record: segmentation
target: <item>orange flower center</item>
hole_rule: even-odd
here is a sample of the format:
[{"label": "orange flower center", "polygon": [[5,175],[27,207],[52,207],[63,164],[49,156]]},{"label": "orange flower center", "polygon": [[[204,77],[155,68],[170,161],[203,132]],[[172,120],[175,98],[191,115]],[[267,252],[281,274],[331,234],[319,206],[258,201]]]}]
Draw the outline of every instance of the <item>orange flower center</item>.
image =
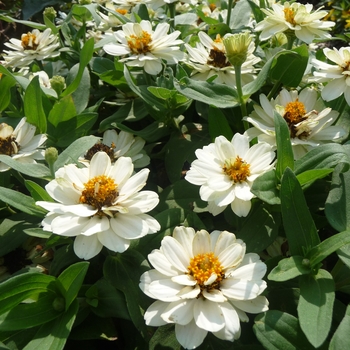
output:
[{"label": "orange flower center", "polygon": [[137,36],[133,34],[126,38],[127,40],[128,45],[131,51],[136,54],[144,54],[151,51],[151,49],[149,45],[152,41],[151,34],[143,30],[139,36]]},{"label": "orange flower center", "polygon": [[298,129],[296,125],[304,120],[308,119],[309,114],[306,113],[305,105],[297,99],[296,101],[290,102],[286,105],[285,110],[283,117],[286,121],[290,130],[290,134],[292,138],[296,137],[301,138],[305,137],[309,134],[307,133],[298,133]]},{"label": "orange flower center", "polygon": [[296,23],[294,19],[295,15],[295,13],[293,9],[290,8],[286,8],[282,11],[284,12],[285,20],[293,25],[297,24]]},{"label": "orange flower center", "polygon": [[36,35],[35,35],[30,32],[26,33],[28,34],[23,34],[21,38],[21,42],[22,46],[25,50],[36,50],[38,46],[38,44]]},{"label": "orange flower center", "polygon": [[84,184],[84,190],[83,190],[79,200],[80,203],[87,204],[92,206],[98,210],[97,215],[105,215],[102,210],[103,207],[108,207],[113,205],[118,195],[118,187],[112,178],[102,175],[98,176],[94,177]]},{"label": "orange flower center", "polygon": [[119,14],[123,15],[127,14],[128,11],[125,9],[117,9],[116,12],[121,13]]},{"label": "orange flower center", "polygon": [[246,163],[243,159],[238,156],[234,159],[230,159],[225,161],[225,165],[223,166],[223,170],[225,174],[229,176],[231,180],[235,183],[240,183],[246,181],[246,180],[250,175],[250,164]]}]

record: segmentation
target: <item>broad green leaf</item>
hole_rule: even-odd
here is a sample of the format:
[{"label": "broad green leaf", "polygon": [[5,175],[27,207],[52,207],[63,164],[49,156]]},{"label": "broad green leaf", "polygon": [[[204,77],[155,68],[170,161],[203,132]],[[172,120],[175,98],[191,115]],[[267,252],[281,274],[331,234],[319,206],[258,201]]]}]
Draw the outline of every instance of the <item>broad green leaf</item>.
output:
[{"label": "broad green leaf", "polygon": [[255,195],[260,199],[265,202],[272,205],[276,205],[280,204],[279,191],[277,187],[276,177],[276,173],[274,169],[273,169],[259,176],[253,183],[251,190],[251,192]]},{"label": "broad green leaf", "polygon": [[310,350],[311,345],[310,344],[303,333],[299,325],[297,318],[287,313],[276,310],[270,310],[257,316],[254,321],[253,331],[260,342],[267,350]]},{"label": "broad green leaf", "polygon": [[139,279],[142,273],[149,269],[145,266],[141,266],[144,260],[144,257],[134,250],[129,249],[122,254],[118,254],[115,256],[108,256],[104,264],[103,271],[106,278],[110,283],[124,294],[130,316],[134,325],[147,341],[149,336],[140,307],[141,301],[141,297],[144,297],[139,287]]},{"label": "broad green leaf", "polygon": [[299,182],[302,187],[311,185],[313,182],[317,180],[325,177],[329,174],[333,172],[333,169],[311,169],[313,170],[308,170],[296,176]]},{"label": "broad green leaf", "polygon": [[276,133],[277,154],[276,175],[279,180],[280,180],[286,168],[288,167],[293,170],[294,168],[294,157],[292,148],[290,140],[290,133],[289,128],[286,122],[283,117],[276,112],[274,112],[274,121]]},{"label": "broad green leaf", "polygon": [[296,255],[303,256],[313,247],[320,243],[320,241],[316,227],[306,203],[304,195],[300,185],[296,177],[290,168],[286,168],[282,178],[280,192],[281,204],[281,208],[284,227],[287,238],[291,255]]},{"label": "broad green leaf", "polygon": [[62,92],[61,97],[63,97],[71,94],[78,88],[84,73],[85,68],[88,64],[92,57],[94,49],[94,40],[95,39],[91,38],[90,39],[86,41],[80,53],[80,59],[78,72],[73,82]]},{"label": "broad green leaf", "polygon": [[36,126],[39,133],[46,133],[47,128],[47,124],[46,117],[43,107],[42,91],[40,87],[39,79],[38,75],[32,79],[27,88],[25,92],[24,99],[24,110],[27,120],[27,122]]},{"label": "broad green leaf", "polygon": [[304,44],[290,51],[297,54],[288,54],[279,56],[276,63],[271,70],[271,78],[277,81],[285,86],[297,88],[304,75],[304,73],[308,63],[309,54],[307,46]]},{"label": "broad green leaf", "polygon": [[22,163],[13,159],[12,157],[5,155],[0,155],[0,161],[11,167],[13,169],[25,175],[31,176],[31,177],[47,179],[51,177],[51,174],[49,168],[42,164],[32,164]]},{"label": "broad green leaf", "polygon": [[335,230],[340,231],[344,231],[350,229],[350,171],[345,172],[341,172],[341,166],[335,168],[332,178],[331,188],[328,195],[325,206],[325,213],[328,221]]},{"label": "broad green leaf", "polygon": [[48,239],[52,234],[53,233],[49,231],[45,231],[41,228],[36,227],[34,228],[24,229],[23,231],[26,235],[34,237]]},{"label": "broad green leaf", "polygon": [[339,257],[344,263],[345,264],[350,268],[350,244],[346,244],[348,245],[345,245],[338,250],[337,253]]},{"label": "broad green leaf", "polygon": [[308,260],[301,256],[295,256],[297,255],[291,257],[280,260],[277,266],[272,270],[268,276],[268,279],[274,281],[281,282],[289,280],[301,275],[306,274],[310,274],[311,270],[308,264]]},{"label": "broad green leaf", "polygon": [[49,201],[53,202],[53,200],[50,196],[46,191],[46,190],[36,183],[32,181],[28,180],[25,180],[25,185],[32,197],[35,201]]},{"label": "broad green leaf", "polygon": [[173,94],[175,94],[171,90],[161,87],[150,86],[150,87],[146,88],[155,96],[163,100],[167,100],[171,98],[172,98]]},{"label": "broad green leaf", "polygon": [[180,81],[175,79],[174,80],[174,86],[177,90],[188,98],[195,100],[220,108],[224,108],[233,107],[238,104],[238,96],[236,91],[227,85],[215,83],[211,83],[204,81],[198,81],[187,77],[183,77]]},{"label": "broad green leaf", "polygon": [[0,329],[3,331],[8,331],[25,329],[41,325],[50,321],[56,318],[60,315],[60,311],[55,310],[53,307],[54,300],[56,299],[57,295],[54,293],[45,292],[47,293],[41,293],[35,301],[33,302],[19,304],[14,307],[10,310],[0,315]]},{"label": "broad green leaf", "polygon": [[235,30],[244,28],[249,25],[249,23],[251,19],[251,8],[248,2],[249,1],[238,1],[240,2],[236,2],[231,14],[230,26],[230,29],[235,29]]},{"label": "broad green leaf", "polygon": [[310,265],[313,267],[320,263],[327,257],[334,252],[346,245],[350,243],[350,230],[349,230],[334,235],[326,239],[317,245],[312,248],[308,253],[306,257],[310,260]]},{"label": "broad green leaf", "polygon": [[349,335],[350,323],[350,305],[348,305],[346,311],[346,313],[343,319],[339,325],[332,338],[330,342],[329,350],[333,350],[348,349],[350,348],[350,339]]},{"label": "broad green leaf", "polygon": [[313,346],[317,348],[323,344],[327,337],[331,327],[333,307],[335,296],[335,285],[331,274],[325,270],[320,269],[317,275],[306,275],[300,276],[300,297],[298,307],[298,313],[300,325],[306,337]]},{"label": "broad green leaf", "polygon": [[218,136],[222,135],[224,136],[229,140],[231,140],[233,136],[233,133],[231,128],[225,116],[220,109],[210,106],[209,109],[208,119],[209,125],[209,133],[212,140],[213,140]]},{"label": "broad green leaf", "polygon": [[69,95],[62,98],[55,103],[49,114],[48,119],[53,126],[56,127],[60,123],[68,120],[72,118],[77,114],[73,99],[71,95]]},{"label": "broad green leaf", "polygon": [[77,314],[78,313],[79,305],[77,300],[75,300],[67,311],[54,320],[41,326],[35,335],[32,341],[31,340],[23,350],[36,350],[40,349],[51,350],[63,350],[66,342],[71,330]]},{"label": "broad green leaf", "polygon": [[84,280],[86,274],[89,266],[89,262],[78,262],[64,270],[57,279],[57,283],[58,287],[65,299],[65,310],[67,311],[70,306],[76,298]]},{"label": "broad green leaf", "polygon": [[11,89],[15,84],[15,82],[13,78],[9,76],[3,76],[1,77],[0,82],[0,92],[1,90],[0,98],[0,112],[5,110],[8,106],[11,100]]},{"label": "broad green leaf", "polygon": [[97,143],[100,139],[94,136],[90,135],[91,136],[85,136],[80,138],[75,141],[68,147],[59,155],[57,160],[54,165],[56,170],[65,165],[71,163],[75,164],[78,162],[78,158],[86,153],[91,147]]},{"label": "broad green leaf", "polygon": [[23,193],[6,188],[0,186],[0,200],[6,203],[12,207],[30,215],[41,217],[45,216],[46,210],[36,206],[35,202],[33,198],[25,195]]},{"label": "broad green leaf", "polygon": [[157,329],[150,340],[149,346],[149,350],[155,350],[163,348],[165,349],[178,350],[182,349],[181,345],[179,343],[176,338],[175,331],[175,326],[172,324],[167,324]]},{"label": "broad green leaf", "polygon": [[[20,20],[9,16],[5,16],[0,14],[0,20],[11,23],[15,23],[14,22],[22,24],[31,28],[33,28],[41,30],[45,30],[46,28],[47,27],[43,24],[38,23],[25,20]],[[37,0],[36,1],[40,1],[41,4],[42,0]],[[35,1],[35,0],[28,0],[31,1]],[[26,18],[30,18],[28,17],[23,17]],[[56,1],[55,2],[56,4]]]},{"label": "broad green leaf", "polygon": [[42,274],[32,273],[28,273],[12,277],[4,282],[0,283],[0,315],[10,310],[24,300],[32,296],[36,296],[40,293],[45,293],[49,291],[56,294],[56,290],[52,284],[55,280],[54,277]]}]

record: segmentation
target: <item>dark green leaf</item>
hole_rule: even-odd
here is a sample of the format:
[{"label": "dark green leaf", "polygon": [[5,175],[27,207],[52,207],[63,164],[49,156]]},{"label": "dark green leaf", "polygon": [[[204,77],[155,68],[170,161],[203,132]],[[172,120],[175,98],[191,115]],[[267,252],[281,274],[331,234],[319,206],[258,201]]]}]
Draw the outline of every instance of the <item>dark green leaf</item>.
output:
[{"label": "dark green leaf", "polygon": [[280,260],[277,266],[272,270],[268,276],[268,279],[274,281],[281,282],[289,280],[301,275],[305,274],[309,274],[311,271],[310,266],[307,266],[308,260],[301,256],[294,256]]},{"label": "dark green leaf", "polygon": [[286,168],[282,178],[280,192],[282,216],[285,231],[288,241],[291,255],[298,255],[303,256],[312,248],[320,242],[316,227],[306,203],[305,198],[300,185],[296,177],[290,168]]},{"label": "dark green leaf", "polygon": [[225,116],[220,109],[210,106],[209,109],[208,119],[209,125],[209,133],[212,140],[213,140],[218,136],[222,135],[224,136],[229,140],[231,140],[233,136],[233,133],[229,124]]},{"label": "dark green leaf", "polygon": [[339,325],[330,342],[329,350],[333,350],[348,349],[350,348],[350,339],[349,335],[350,323],[350,305],[348,305],[346,311],[346,313],[343,319]]},{"label": "dark green leaf", "polygon": [[300,325],[307,338],[313,346],[317,348],[323,344],[327,337],[331,327],[333,307],[335,296],[335,287],[333,279],[330,273],[325,270],[320,269],[317,275],[304,275],[300,277],[300,297],[298,307],[298,313]]},{"label": "dark green leaf", "polygon": [[25,180],[25,185],[32,197],[35,201],[52,201],[53,203],[53,199],[50,196],[46,191],[46,190],[36,183],[32,181],[28,180]]},{"label": "dark green leaf", "polygon": [[69,95],[62,98],[58,101],[57,100],[50,112],[48,119],[53,126],[56,127],[60,123],[68,120],[72,118],[77,114],[73,99],[71,95]]},{"label": "dark green leaf", "polygon": [[11,100],[11,87],[15,86],[15,81],[12,77],[3,75],[0,80],[0,89],[1,93],[0,96],[0,112],[5,110],[8,106]]},{"label": "dark green leaf", "polygon": [[168,349],[175,350],[179,350],[182,348],[178,341],[177,341],[175,333],[175,327],[173,324],[169,324],[158,328],[152,337],[149,344],[149,350]]},{"label": "dark green leaf", "polygon": [[280,204],[279,191],[277,187],[276,178],[276,173],[274,169],[273,169],[261,175],[255,180],[251,189],[251,192],[255,195],[260,199],[265,202],[272,205],[276,205]]},{"label": "dark green leaf", "polygon": [[333,172],[333,169],[311,169],[313,170],[308,170],[296,176],[299,182],[302,187],[307,187],[317,180],[325,177],[329,174]]}]

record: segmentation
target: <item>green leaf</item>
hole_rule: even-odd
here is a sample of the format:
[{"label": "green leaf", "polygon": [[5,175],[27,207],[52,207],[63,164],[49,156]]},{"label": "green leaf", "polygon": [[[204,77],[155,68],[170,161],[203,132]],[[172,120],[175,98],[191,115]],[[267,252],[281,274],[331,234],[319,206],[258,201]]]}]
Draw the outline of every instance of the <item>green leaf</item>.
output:
[{"label": "green leaf", "polygon": [[173,91],[162,87],[160,87],[151,86],[147,88],[153,95],[160,99],[165,100],[171,99],[173,95]]},{"label": "green leaf", "polygon": [[8,106],[10,104],[11,98],[11,88],[15,85],[15,81],[12,77],[3,75],[0,80],[0,92],[1,90],[0,99],[0,112],[5,110]]},{"label": "green leaf", "polygon": [[6,155],[1,155],[0,153],[0,161],[11,167],[13,169],[25,175],[26,175],[37,178],[50,178],[51,174],[49,168],[42,164],[32,164],[22,163],[15,160],[11,157]]},{"label": "green leaf", "polygon": [[286,168],[288,167],[293,170],[294,168],[294,157],[290,139],[290,133],[289,128],[284,118],[274,111],[274,121],[276,133],[277,154],[276,175],[279,180],[280,180]]},{"label": "green leaf", "polygon": [[183,77],[180,81],[175,79],[174,80],[174,86],[177,90],[188,98],[195,100],[220,108],[224,108],[233,107],[238,104],[238,96],[236,91],[228,86],[223,84],[214,83],[210,83],[205,81],[198,81],[187,77]]},{"label": "green leaf", "polygon": [[53,200],[50,196],[46,191],[46,190],[36,183],[32,181],[28,180],[25,180],[25,185],[32,197],[35,201],[49,201],[53,202]]},{"label": "green leaf", "polygon": [[46,115],[43,108],[42,91],[40,87],[39,79],[38,75],[32,79],[27,88],[25,92],[24,99],[24,110],[27,120],[27,122],[36,126],[39,133],[46,133],[47,127]]},{"label": "green leaf", "polygon": [[[0,19],[6,22],[12,23],[14,22],[22,24],[29,27],[41,30],[45,30],[46,28],[47,27],[43,24],[38,23],[25,20],[20,20],[13,18],[9,16],[5,16],[0,14]],[[35,1],[40,1],[41,4],[42,0],[37,0]],[[23,17],[26,18],[30,18],[28,17]]]},{"label": "green leaf", "polygon": [[304,275],[300,277],[300,297],[298,307],[298,313],[300,325],[307,338],[312,345],[317,348],[323,344],[327,337],[331,327],[333,307],[335,296],[335,287],[333,279],[330,273],[325,270],[320,269],[317,275]]},{"label": "green leaf", "polygon": [[309,274],[311,271],[310,266],[307,265],[308,261],[304,257],[300,256],[294,256],[280,260],[277,266],[272,270],[268,276],[268,279],[273,281],[280,282],[286,281],[294,278],[301,275],[305,274]]},{"label": "green leaf", "polygon": [[213,140],[218,136],[222,135],[224,136],[229,140],[231,140],[233,136],[233,132],[225,116],[220,109],[210,106],[209,109],[208,119],[209,125],[209,131],[211,139]]},{"label": "green leaf", "polygon": [[149,345],[149,350],[165,349],[178,350],[182,349],[181,345],[179,343],[176,338],[175,331],[175,326],[172,324],[168,324],[158,328],[150,340]]},{"label": "green leaf", "polygon": [[325,213],[328,221],[332,226],[332,227],[338,231],[344,231],[350,229],[350,171],[344,172],[346,173],[341,172],[341,166],[335,168],[332,178],[331,188],[328,195],[325,206]]},{"label": "green leaf", "polygon": [[234,30],[245,28],[249,23],[251,19],[251,8],[248,2],[249,1],[240,1],[235,4],[231,14],[230,29],[236,29]]},{"label": "green leaf", "polygon": [[312,248],[308,253],[306,257],[310,260],[310,264],[312,267],[316,266],[331,254],[344,246],[350,243],[350,230],[349,230],[334,235],[326,239],[317,245]]},{"label": "green leaf", "polygon": [[73,99],[71,95],[69,95],[62,98],[55,103],[49,114],[48,119],[53,126],[56,127],[61,122],[67,121],[68,120],[72,118],[77,114]]},{"label": "green leaf", "polygon": [[308,170],[303,172],[296,176],[299,182],[302,187],[308,186],[310,185],[317,180],[325,177],[334,171],[332,170],[334,169],[311,169],[313,170]]},{"label": "green leaf", "polygon": [[277,187],[276,177],[276,173],[274,169],[273,169],[259,176],[253,183],[251,190],[251,192],[255,195],[260,199],[265,202],[272,205],[280,205],[279,191]]},{"label": "green leaf", "polygon": [[286,168],[282,178],[280,193],[282,217],[285,231],[288,241],[291,255],[298,255],[303,256],[312,248],[320,242],[316,227],[313,220],[306,203],[305,198],[300,185],[296,177],[290,168]]},{"label": "green leaf", "polygon": [[78,158],[84,154],[88,150],[100,140],[100,139],[94,136],[90,135],[91,136],[86,136],[82,137],[75,141],[68,147],[59,155],[57,160],[54,165],[55,169],[56,170],[65,165],[71,163],[75,164],[78,162]]},{"label": "green leaf", "polygon": [[86,274],[89,266],[89,262],[79,262],[70,266],[61,273],[57,279],[57,283],[58,287],[65,299],[65,310],[67,311],[72,303],[76,298],[84,280]]},{"label": "green leaf", "polygon": [[41,217],[45,216],[46,210],[36,206],[35,202],[33,198],[25,195],[23,193],[12,190],[4,187],[0,187],[0,200],[6,203],[12,207],[30,215]]},{"label": "green leaf", "polygon": [[54,320],[41,326],[35,335],[32,341],[31,340],[23,350],[36,350],[40,349],[51,350],[63,350],[79,309],[79,305],[77,300],[75,300],[67,311]]},{"label": "green leaf", "polygon": [[297,88],[304,75],[305,70],[307,66],[309,57],[308,47],[304,44],[290,51],[297,54],[288,54],[279,56],[276,63],[271,70],[270,74],[271,78],[278,81],[278,83],[281,83],[285,86]]},{"label": "green leaf", "polygon": [[80,59],[78,72],[73,82],[62,92],[61,97],[63,97],[71,94],[78,88],[84,73],[85,68],[88,64],[92,57],[94,49],[94,40],[95,39],[91,38],[90,39],[86,41],[80,53]]},{"label": "green leaf", "polygon": [[348,305],[346,311],[346,313],[343,319],[339,325],[332,338],[330,342],[329,350],[333,350],[348,349],[350,348],[350,339],[349,335],[350,323],[350,305]]},{"label": "green leaf", "polygon": [[108,256],[103,267],[104,274],[107,280],[119,290],[122,291],[125,297],[129,313],[133,323],[146,340],[150,337],[140,308],[142,293],[139,288],[139,279],[142,273],[149,269],[145,266],[141,266],[144,260],[143,256],[134,250],[129,249],[122,254],[119,254],[115,256]]},{"label": "green leaf", "polygon": [[47,291],[56,292],[56,290],[52,284],[55,280],[54,277],[42,274],[32,273],[28,273],[26,274],[22,274],[11,278],[0,284],[0,314],[4,313],[16,306],[21,302],[26,299],[39,294],[40,293],[46,293]]},{"label": "green leaf", "polygon": [[254,321],[253,331],[260,342],[267,350],[310,350],[310,344],[307,340],[300,327],[297,318],[289,314],[276,310],[270,310],[265,313],[259,314]]}]

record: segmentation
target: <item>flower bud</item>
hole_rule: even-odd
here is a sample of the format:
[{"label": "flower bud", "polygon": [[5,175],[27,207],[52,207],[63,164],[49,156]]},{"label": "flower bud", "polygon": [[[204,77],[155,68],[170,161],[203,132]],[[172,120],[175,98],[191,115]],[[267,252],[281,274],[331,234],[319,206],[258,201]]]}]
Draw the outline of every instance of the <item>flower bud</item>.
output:
[{"label": "flower bud", "polygon": [[54,164],[58,157],[58,153],[57,149],[53,147],[50,147],[45,150],[45,159],[46,161],[50,166]]},{"label": "flower bud", "polygon": [[240,66],[246,61],[248,54],[248,50],[253,37],[249,32],[244,32],[240,33],[232,34],[225,35],[224,40],[223,38],[223,43],[225,47],[226,53],[227,58],[233,66]]},{"label": "flower bud", "polygon": [[56,91],[57,95],[59,96],[65,87],[65,81],[64,77],[60,76],[53,76],[50,80],[51,88]]},{"label": "flower bud", "polygon": [[46,17],[52,22],[54,22],[55,17],[56,19],[57,13],[53,7],[48,7],[46,8],[45,8],[43,13],[44,17]]}]

